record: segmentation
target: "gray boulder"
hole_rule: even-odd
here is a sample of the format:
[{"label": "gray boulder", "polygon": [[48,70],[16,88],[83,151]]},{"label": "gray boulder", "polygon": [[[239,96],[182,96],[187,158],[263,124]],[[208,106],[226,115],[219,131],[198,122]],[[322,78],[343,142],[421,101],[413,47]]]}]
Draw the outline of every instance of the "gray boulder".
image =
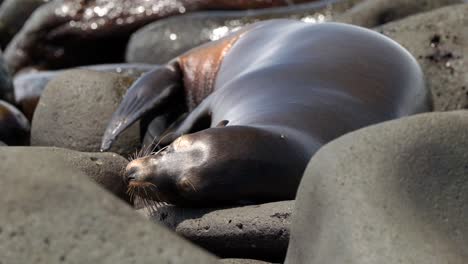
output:
[{"label": "gray boulder", "polygon": [[[289,234],[290,216],[294,206],[294,201],[284,201],[271,203],[230,208],[183,208],[168,206],[159,208],[157,212],[150,214],[151,219],[155,222],[163,223],[178,234],[221,257],[226,258],[251,258],[269,261],[283,262],[289,240]],[[144,209],[141,213],[148,214],[148,210]]]},{"label": "gray boulder", "polygon": [[44,156],[49,156],[51,155],[57,159],[55,162],[66,165],[70,168],[78,170],[103,187],[118,197],[127,202],[131,202],[127,193],[127,185],[122,181],[121,174],[122,170],[127,165],[128,161],[124,158],[114,153],[91,153],[81,152],[65,149],[50,147],[10,147],[6,148],[0,148],[0,151],[6,155],[24,155],[36,159],[40,159]]},{"label": "gray boulder", "polygon": [[466,4],[456,5],[450,6],[426,13],[421,14],[396,22],[390,23],[375,29],[395,40],[406,48],[416,57],[422,68],[426,77],[427,85],[432,92],[435,111],[443,111],[468,108],[468,8],[468,3]]},{"label": "gray boulder", "polygon": [[177,236],[165,228],[147,221],[118,199],[107,193],[87,179],[82,173],[59,162],[59,155],[52,153],[38,157],[25,151],[10,152],[0,151],[0,170],[2,174],[0,179],[0,254],[2,263],[143,263],[216,263],[216,258]]},{"label": "gray boulder", "polygon": [[467,174],[468,168],[468,111],[422,114],[365,128],[341,137],[324,146],[310,161],[303,178],[298,193],[286,263],[362,263],[446,263],[457,264],[468,263],[468,180]]},{"label": "gray boulder", "polygon": [[[86,70],[70,70],[61,74],[49,82],[40,99],[33,118],[31,136],[31,145],[36,146],[53,146],[88,152],[99,152],[102,136],[112,114],[116,109],[128,87],[132,84],[134,79],[116,74]],[[139,123],[138,122],[120,136],[113,146],[112,151],[120,154],[127,155],[134,152],[139,145],[140,139]]]}]

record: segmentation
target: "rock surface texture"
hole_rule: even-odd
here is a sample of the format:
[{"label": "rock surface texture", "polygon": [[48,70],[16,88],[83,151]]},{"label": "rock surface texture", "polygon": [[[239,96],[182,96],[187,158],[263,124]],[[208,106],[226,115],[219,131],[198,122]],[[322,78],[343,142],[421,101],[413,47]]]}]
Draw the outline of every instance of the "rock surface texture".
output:
[{"label": "rock surface texture", "polygon": [[217,263],[216,258],[175,235],[163,227],[150,223],[139,216],[129,207],[88,180],[85,175],[59,162],[60,158],[53,154],[45,155],[40,159],[26,152],[8,152],[0,151],[0,171],[2,172],[0,188],[0,254],[2,263],[129,263]]},{"label": "rock surface texture", "polygon": [[36,147],[32,148],[24,147],[10,147],[8,148],[0,148],[0,151],[6,155],[24,155],[39,160],[50,155],[57,159],[55,162],[65,165],[72,169],[78,170],[103,187],[123,200],[129,202],[129,198],[127,194],[127,185],[122,181],[121,172],[128,162],[126,159],[114,153],[91,153],[81,152],[65,149],[50,147]]},{"label": "rock surface texture", "polygon": [[395,40],[406,48],[418,61],[421,65],[426,78],[427,87],[432,91],[434,106],[434,111],[443,111],[468,108],[468,3],[466,4],[454,5],[439,9],[426,13],[419,14],[400,21],[387,24],[377,29],[380,32]]},{"label": "rock surface texture", "polygon": [[340,16],[335,19],[338,22],[348,23],[370,28],[403,18],[415,14],[428,11],[449,5],[463,3],[463,0],[384,0],[366,0],[358,4]]},{"label": "rock surface texture", "polygon": [[[282,261],[285,255],[289,239],[289,232],[290,218],[294,205],[294,201],[284,201],[258,205],[254,205],[232,208],[219,208],[215,209],[203,208],[193,208],[163,207],[151,215],[151,219],[155,222],[160,222],[167,226],[178,234],[188,239],[198,245],[221,257],[242,258],[252,258],[278,262]],[[141,213],[147,213],[146,210]]]},{"label": "rock surface texture", "polygon": [[[52,146],[72,149],[80,151],[93,152],[99,151],[102,136],[109,120],[127,89],[135,79],[111,73],[98,72],[87,70],[71,70],[63,73],[49,82],[39,101],[32,123],[31,142],[32,146]],[[111,151],[125,155],[134,152],[139,145],[140,135],[139,126],[137,122],[119,138]]]},{"label": "rock surface texture", "polygon": [[468,139],[468,111],[423,114],[368,127],[346,135],[324,146],[312,159],[307,168],[298,193],[286,263],[361,263],[448,263],[457,264],[468,263],[468,193]]}]

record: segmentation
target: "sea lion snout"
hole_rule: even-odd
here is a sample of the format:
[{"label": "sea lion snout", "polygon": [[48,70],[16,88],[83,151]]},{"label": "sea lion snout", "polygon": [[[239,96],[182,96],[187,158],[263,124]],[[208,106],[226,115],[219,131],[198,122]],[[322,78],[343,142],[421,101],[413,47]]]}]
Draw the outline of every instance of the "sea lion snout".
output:
[{"label": "sea lion snout", "polygon": [[129,162],[125,169],[125,172],[123,176],[123,180],[128,184],[135,184],[147,181],[150,176],[151,172],[148,168],[150,164],[149,165],[149,160],[145,157],[146,158],[141,158],[133,160],[134,161]]}]

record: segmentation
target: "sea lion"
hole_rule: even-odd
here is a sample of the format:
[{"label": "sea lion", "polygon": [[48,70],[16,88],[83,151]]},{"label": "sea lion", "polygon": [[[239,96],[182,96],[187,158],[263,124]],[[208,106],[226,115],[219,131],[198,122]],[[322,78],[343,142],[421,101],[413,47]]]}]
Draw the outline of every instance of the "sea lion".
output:
[{"label": "sea lion", "polygon": [[196,206],[244,201],[258,202],[293,199],[307,162],[322,145],[346,133],[368,125],[430,110],[429,94],[425,88],[423,74],[416,60],[402,47],[391,39],[367,29],[339,23],[310,24],[288,20],[271,20],[250,25],[222,39],[200,46],[149,72],[136,81],[126,94],[121,104],[112,117],[102,141],[102,149],[106,150],[118,134],[148,111],[163,113],[174,103],[175,94],[183,93],[189,113],[187,117],[174,123],[162,137],[163,144],[171,143],[161,151],[132,161],[127,166],[124,177],[129,183],[129,187],[143,198],[175,204]]},{"label": "sea lion", "polygon": [[5,58],[10,69],[14,72],[28,66],[39,66],[49,69],[63,68],[82,65],[122,62],[126,45],[130,34],[142,26],[156,20],[171,16],[199,10],[233,10],[252,9],[295,4],[315,0],[258,0],[252,1],[236,0],[100,0],[56,0],[43,5],[34,12],[19,32],[8,45],[5,52]]}]

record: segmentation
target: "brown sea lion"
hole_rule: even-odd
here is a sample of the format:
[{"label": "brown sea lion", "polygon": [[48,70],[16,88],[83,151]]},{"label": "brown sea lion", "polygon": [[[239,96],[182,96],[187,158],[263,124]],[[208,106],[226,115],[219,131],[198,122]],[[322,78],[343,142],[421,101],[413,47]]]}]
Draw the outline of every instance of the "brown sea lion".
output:
[{"label": "brown sea lion", "polygon": [[61,68],[81,65],[119,62],[123,61],[126,44],[131,33],[142,26],[159,19],[171,16],[199,10],[237,10],[263,8],[315,1],[313,0],[214,0],[78,0],[56,0],[41,6],[33,14],[9,44],[5,52],[5,58],[11,70],[15,72],[27,66],[39,66],[49,69]]},{"label": "brown sea lion", "polygon": [[370,30],[345,24],[329,23],[314,25],[288,20],[271,20],[250,25],[229,36],[194,49],[140,77],[128,91],[111,120],[102,141],[102,149],[106,150],[119,133],[149,111],[159,114],[170,110],[176,99],[184,98],[189,112],[187,117],[174,123],[163,138],[163,144],[170,143],[163,151],[129,162],[124,177],[142,198],[182,205],[204,205],[247,201],[256,202],[293,199],[307,162],[322,145],[346,133],[368,125],[429,110],[429,95],[425,88],[422,72],[415,59],[400,45],[388,38]]}]

